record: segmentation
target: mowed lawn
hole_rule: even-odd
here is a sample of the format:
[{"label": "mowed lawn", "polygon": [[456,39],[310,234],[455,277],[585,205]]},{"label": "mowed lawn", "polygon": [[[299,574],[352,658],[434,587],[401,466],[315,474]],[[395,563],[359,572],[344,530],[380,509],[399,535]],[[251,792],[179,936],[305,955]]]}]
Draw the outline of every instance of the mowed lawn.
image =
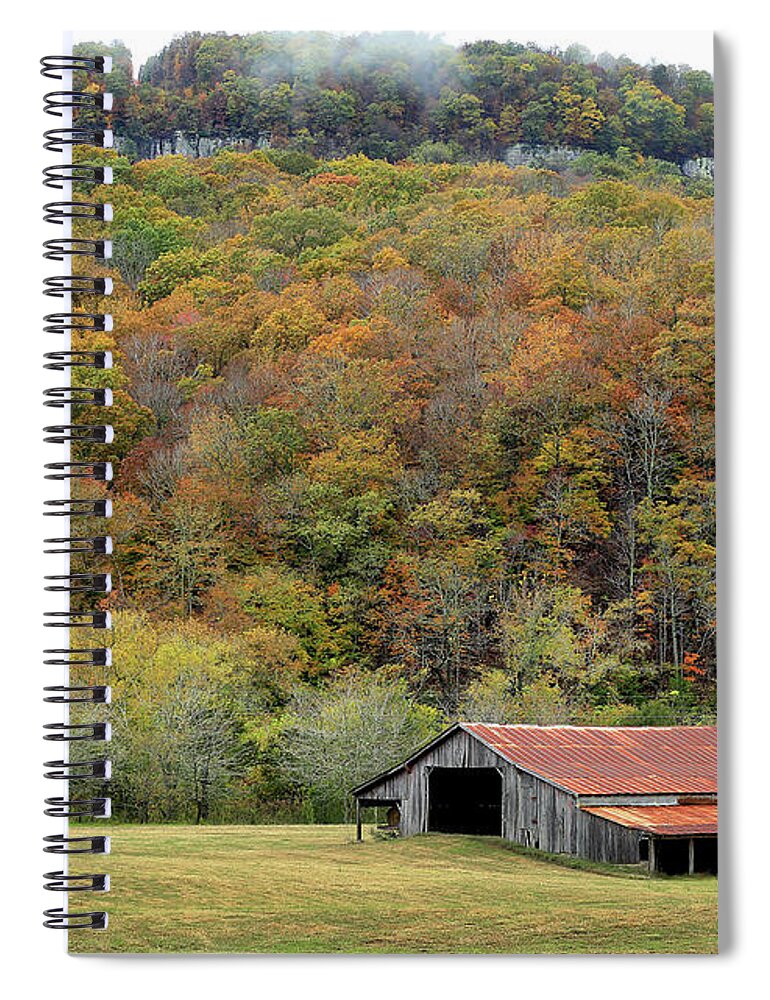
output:
[{"label": "mowed lawn", "polygon": [[[112,830],[113,854],[75,870],[109,870],[113,890],[98,900],[109,912],[108,931],[70,933],[70,949],[77,952],[137,952],[432,953],[703,953],[717,951],[717,880],[711,877],[643,878],[629,874],[574,869],[518,853],[495,838],[431,835],[395,840],[368,839],[357,844],[349,826],[119,826]],[[70,907],[82,910],[82,898],[71,897]],[[85,908],[97,906],[94,896]]]}]

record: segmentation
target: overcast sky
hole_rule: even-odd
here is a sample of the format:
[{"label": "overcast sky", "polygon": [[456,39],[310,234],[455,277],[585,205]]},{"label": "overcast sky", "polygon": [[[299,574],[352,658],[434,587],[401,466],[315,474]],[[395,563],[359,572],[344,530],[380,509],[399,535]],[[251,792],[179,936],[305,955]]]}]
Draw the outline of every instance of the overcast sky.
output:
[{"label": "overcast sky", "polygon": [[[525,43],[530,41],[546,48],[556,45],[563,49],[573,42],[585,45],[595,54],[606,51],[616,56],[624,54],[643,65],[651,62],[681,64],[713,72],[713,37],[710,31],[543,31],[531,30],[519,32],[502,30],[460,31],[447,32],[442,35],[448,43],[455,45],[478,39],[511,40]],[[74,41],[95,41],[110,42],[116,39],[122,40],[132,52],[135,74],[148,57],[158,52],[165,44],[185,31],[143,31],[110,29],[104,30],[77,31],[73,33]],[[240,31],[246,33],[260,30],[258,26]]]}]

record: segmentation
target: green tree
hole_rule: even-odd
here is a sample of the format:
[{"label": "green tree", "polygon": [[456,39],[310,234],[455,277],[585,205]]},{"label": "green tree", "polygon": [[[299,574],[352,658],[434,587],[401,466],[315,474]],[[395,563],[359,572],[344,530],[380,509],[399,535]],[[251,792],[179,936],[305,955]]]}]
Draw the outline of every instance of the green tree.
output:
[{"label": "green tree", "polygon": [[324,822],[350,821],[352,808],[351,789],[366,779],[395,764],[419,745],[437,734],[442,727],[442,719],[438,712],[414,702],[403,681],[352,673],[347,673],[323,689],[306,689],[298,693],[290,704],[283,724],[281,766],[285,775],[308,793],[313,819]]},{"label": "green tree", "polygon": [[666,157],[674,155],[676,150],[680,148],[685,136],[685,109],[651,83],[640,79],[624,92],[620,113],[628,145],[649,155]]},{"label": "green tree", "polygon": [[147,269],[161,254],[171,253],[181,250],[185,241],[174,221],[160,221],[152,222],[136,217],[123,219],[115,231],[113,237],[113,262],[130,288],[136,290],[143,278]]},{"label": "green tree", "polygon": [[298,257],[304,250],[331,245],[353,231],[354,225],[348,216],[331,208],[320,206],[312,208],[291,207],[273,212],[256,220],[252,230],[252,235],[261,245],[280,253],[286,253],[293,257]]},{"label": "green tree", "polygon": [[637,512],[641,542],[648,551],[642,568],[648,582],[648,598],[654,611],[660,663],[670,663],[682,678],[687,654],[694,654],[705,670],[713,671],[716,609],[714,484],[689,477],[682,479],[672,491],[672,502],[644,500]]},{"label": "green tree", "polygon": [[494,137],[495,125],[492,119],[485,116],[483,103],[480,98],[473,94],[457,92],[449,88],[444,88],[433,114],[433,121],[440,139],[445,140],[455,137],[465,148],[478,152],[487,151]]}]

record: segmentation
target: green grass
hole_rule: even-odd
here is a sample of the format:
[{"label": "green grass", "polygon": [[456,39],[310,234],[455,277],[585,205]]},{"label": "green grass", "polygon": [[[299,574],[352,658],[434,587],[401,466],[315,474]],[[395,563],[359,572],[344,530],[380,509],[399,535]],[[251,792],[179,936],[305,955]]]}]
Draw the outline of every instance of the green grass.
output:
[{"label": "green grass", "polygon": [[517,850],[494,838],[433,835],[391,840],[371,838],[356,844],[348,826],[118,826],[113,832],[113,854],[86,870],[109,870],[113,889],[104,899],[110,918],[108,931],[70,933],[70,949],[77,952],[164,952],[591,953],[707,953],[716,951],[717,883],[713,877],[640,878],[638,874],[594,866],[574,868]]}]

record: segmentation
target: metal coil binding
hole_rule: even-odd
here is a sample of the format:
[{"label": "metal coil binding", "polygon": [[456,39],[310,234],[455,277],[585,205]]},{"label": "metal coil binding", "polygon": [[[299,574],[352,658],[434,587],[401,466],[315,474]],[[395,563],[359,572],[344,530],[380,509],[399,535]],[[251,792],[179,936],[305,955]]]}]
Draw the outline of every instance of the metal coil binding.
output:
[{"label": "metal coil binding", "polygon": [[82,405],[111,406],[112,398],[111,389],[99,387],[76,387],[67,386],[50,388],[44,391],[44,396],[49,397],[44,400],[44,406],[61,408],[67,405]]},{"label": "metal coil binding", "polygon": [[102,221],[111,221],[112,207],[110,203],[101,203],[65,201],[47,203],[43,206],[44,214],[44,221],[62,225],[66,219],[80,219]]},{"label": "metal coil binding", "polygon": [[44,134],[43,148],[51,152],[62,153],[66,147],[79,145],[94,146],[105,148],[111,148],[113,139],[111,130],[86,127],[76,127],[74,128],[63,128],[47,130]]},{"label": "metal coil binding", "polygon": [[42,922],[46,928],[69,930],[88,929],[98,930],[107,928],[108,914],[104,911],[98,911],[71,913],[64,912],[63,908],[52,908],[44,911],[44,915],[47,919]]},{"label": "metal coil binding", "polygon": [[112,251],[111,242],[107,240],[101,240],[64,238],[45,241],[43,245],[45,251],[43,257],[50,260],[63,261],[69,257],[82,256],[91,257],[99,262],[110,258]]},{"label": "metal coil binding", "polygon": [[101,482],[109,482],[113,476],[112,464],[108,462],[58,462],[56,463],[48,463],[43,467],[47,470],[55,470],[45,475],[44,479],[60,481],[67,479],[89,479]]},{"label": "metal coil binding", "polygon": [[44,815],[55,817],[68,818],[96,817],[108,818],[110,814],[110,800],[105,797],[95,797],[83,799],[67,799],[57,796],[47,797],[44,801],[47,807],[44,811]]},{"label": "metal coil binding", "polygon": [[[111,765],[109,760],[105,758],[98,758],[94,759],[71,762],[61,760],[44,762],[44,766],[56,769],[44,773],[44,778],[52,780],[69,780],[67,781],[98,779],[108,780],[111,775]],[[54,699],[44,699],[48,701]]]},{"label": "metal coil binding", "polygon": [[44,332],[48,333],[63,334],[74,331],[85,332],[103,332],[111,328],[112,315],[101,313],[56,313],[44,315],[44,321],[48,324],[44,328]]},{"label": "metal coil binding", "polygon": [[[54,694],[45,696],[43,701],[47,703],[60,704],[110,704],[111,690],[109,686],[101,685],[91,685],[69,686],[58,685],[45,687],[43,692],[57,692]],[[69,697],[72,693],[75,697]]]},{"label": "metal coil binding", "polygon": [[48,538],[43,541],[45,545],[65,545],[65,548],[58,547],[44,550],[44,554],[62,554],[83,553],[99,555],[107,555],[112,553],[112,540],[110,536],[75,537],[71,536]]},{"label": "metal coil binding", "polygon": [[111,500],[92,500],[66,499],[44,501],[44,506],[58,508],[54,510],[44,510],[44,516],[63,516],[71,518],[88,517],[109,518],[112,514]]},{"label": "metal coil binding", "polygon": [[[45,853],[58,854],[109,854],[109,838],[104,836],[68,837],[61,835],[52,835],[43,838],[45,844],[50,845],[43,848]],[[88,847],[68,847],[69,844],[88,844]]]},{"label": "metal coil binding", "polygon": [[45,77],[59,80],[63,79],[62,73],[81,70],[90,73],[107,73],[111,71],[111,58],[103,56],[90,57],[67,55],[55,55],[41,58],[40,62],[43,67],[40,72]]},{"label": "metal coil binding", "polygon": [[[46,656],[55,655],[59,657],[68,657],[64,659],[47,659],[43,661],[44,665],[70,665],[107,666],[111,665],[111,652],[108,648],[102,647],[84,649],[70,648],[59,648],[47,649],[43,651]],[[79,654],[85,654],[86,659],[81,659]]]},{"label": "metal coil binding", "polygon": [[62,298],[67,294],[92,294],[102,296],[112,294],[112,279],[86,276],[78,276],[66,275],[64,276],[54,276],[44,279],[44,285],[43,294],[53,297]]},{"label": "metal coil binding", "polygon": [[44,873],[44,879],[50,880],[44,884],[45,890],[70,892],[79,891],[108,891],[109,885],[109,876],[103,874],[87,873],[76,875],[69,875],[62,871]]},{"label": "metal coil binding", "polygon": [[[75,574],[45,575],[44,580],[53,582],[43,588],[48,592],[66,592],[70,593],[81,592],[89,592],[110,593],[112,588],[111,574],[103,574],[79,573]],[[54,581],[66,581],[66,583],[59,583]]]},{"label": "metal coil binding", "polygon": [[56,351],[43,354],[46,361],[43,367],[49,370],[62,371],[76,367],[89,367],[99,369],[109,369],[112,365],[112,357],[110,352],[100,351]]},{"label": "metal coil binding", "polygon": [[111,628],[111,618],[109,612],[97,610],[91,611],[44,612],[45,617],[64,619],[60,621],[44,621],[44,627],[55,628],[83,628],[103,630]]},{"label": "metal coil binding", "polygon": [[44,725],[46,732],[43,737],[44,740],[56,742],[79,742],[84,740],[105,742],[110,740],[110,724],[102,722],[92,723],[73,724],[63,723],[52,723]]},{"label": "metal coil binding", "polygon": [[113,439],[113,429],[111,425],[100,424],[96,425],[74,424],[47,425],[42,429],[48,436],[43,438],[45,443],[61,444],[66,442],[110,444]]},{"label": "metal coil binding", "polygon": [[43,185],[54,189],[62,190],[67,182],[84,184],[88,183],[99,185],[112,183],[113,175],[112,168],[100,165],[78,164],[59,164],[46,167],[43,171]]},{"label": "metal coil binding", "polygon": [[[112,317],[107,313],[79,309],[79,296],[106,296],[112,294],[112,280],[100,275],[72,274],[72,263],[80,258],[102,264],[112,257],[112,244],[108,238],[82,238],[70,230],[73,223],[102,224],[112,221],[112,204],[80,193],[113,182],[112,169],[101,164],[72,163],[73,147],[112,147],[110,120],[98,118],[112,111],[112,94],[92,87],[93,75],[111,71],[109,57],[62,55],[41,58],[42,76],[63,81],[63,88],[44,95],[44,112],[61,120],[61,126],[44,132],[44,149],[61,155],[63,161],[44,168],[43,185],[62,192],[62,200],[43,204],[44,222],[63,228],[64,236],[43,243],[43,258],[69,264],[69,273],[44,278],[43,294],[63,300],[64,311],[43,316],[43,333],[69,337],[112,330]],[[68,746],[110,741],[110,723],[93,719],[89,709],[110,703],[110,688],[105,684],[69,682],[70,671],[109,667],[112,658],[108,646],[77,648],[66,646],[44,650],[44,665],[62,670],[65,682],[44,687],[44,702],[62,707],[63,720],[44,725],[44,740],[62,745],[63,759],[44,762],[46,780],[63,782],[63,794],[45,798],[44,815],[64,821],[108,818],[111,810],[110,798],[92,785],[110,780],[111,766],[107,757],[70,760]],[[46,628],[104,630],[111,629],[110,611],[71,604],[82,595],[109,595],[113,580],[102,560],[112,552],[112,540],[107,534],[73,533],[45,539],[45,553],[65,561],[65,571],[45,575],[45,592],[64,594],[68,609],[44,612]],[[112,425],[74,422],[45,426],[44,441],[78,452],[45,464],[46,481],[109,483],[113,476],[110,462],[82,455],[83,446],[112,442]],[[111,389],[101,386],[68,385],[45,388],[43,402],[46,408],[104,407],[113,405]],[[109,369],[113,363],[108,350],[52,350],[44,355],[44,369],[58,372]],[[45,500],[45,516],[108,519],[113,511],[108,498],[81,499],[73,496]],[[109,877],[103,873],[74,874],[65,869],[44,874],[45,890],[66,894],[109,891]],[[71,912],[66,905],[44,910],[45,927],[69,930],[106,928],[108,919],[105,910]],[[109,853],[108,836],[70,837],[65,833],[44,837],[44,852],[65,856]],[[82,561],[94,556],[99,565],[70,571],[69,560],[73,556]],[[73,72],[89,74],[89,86],[81,91],[72,89]],[[71,796],[68,791],[70,782],[89,782],[83,796]],[[85,705],[87,714],[70,720],[69,707]]]},{"label": "metal coil binding", "polygon": [[112,110],[112,96],[109,92],[95,93],[88,93],[73,91],[57,91],[47,93],[44,97],[44,112],[57,117],[63,117],[63,109],[78,109],[108,111]]}]

